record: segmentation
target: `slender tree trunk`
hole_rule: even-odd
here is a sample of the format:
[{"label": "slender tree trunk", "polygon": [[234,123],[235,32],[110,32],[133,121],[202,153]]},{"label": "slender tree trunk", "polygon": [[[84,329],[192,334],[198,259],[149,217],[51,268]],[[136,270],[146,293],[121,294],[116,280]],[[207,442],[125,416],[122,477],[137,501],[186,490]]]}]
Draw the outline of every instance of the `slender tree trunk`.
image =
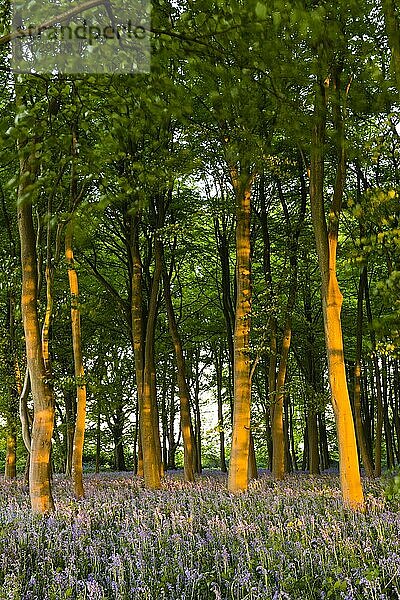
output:
[{"label": "slender tree trunk", "polygon": [[395,464],[394,456],[394,452],[393,445],[394,447],[393,433],[389,418],[388,386],[388,377],[389,375],[387,365],[387,360],[386,356],[382,356],[382,378],[383,382],[382,391],[383,400],[384,420],[384,426],[386,446],[387,460],[387,468],[389,469],[393,468]]},{"label": "slender tree trunk", "polygon": [[302,471],[306,471],[309,467],[309,444],[308,423],[308,418],[306,414],[305,419],[305,426],[303,436],[303,441],[304,449],[303,447],[302,466]]},{"label": "slender tree trunk", "polygon": [[[269,467],[272,472],[273,466],[273,438],[272,433],[274,408],[276,399],[276,379],[277,357],[277,323],[276,318],[272,311],[269,324],[270,330],[270,343],[267,384],[268,392],[268,410],[269,412],[267,426],[267,445],[269,461]],[[265,280],[270,306],[272,307],[274,303],[272,274],[270,241],[264,184],[264,178],[263,175],[260,179],[260,218],[263,242],[263,267]]]},{"label": "slender tree trunk", "polygon": [[143,303],[142,280],[142,264],[140,255],[139,240],[139,216],[135,215],[132,219],[131,225],[132,235],[131,245],[132,265],[131,294],[131,310],[132,332],[132,340],[134,352],[136,382],[137,392],[137,400],[139,408],[138,445],[138,465],[137,476],[144,476],[143,457],[142,430],[143,381],[144,361],[144,326]]},{"label": "slender tree trunk", "polygon": [[311,408],[309,411],[307,421],[309,457],[309,471],[310,475],[316,475],[320,473],[319,464],[318,434],[318,430],[317,415],[315,409]]},{"label": "slender tree trunk", "polygon": [[167,449],[168,429],[167,406],[167,393],[168,389],[167,384],[167,374],[168,364],[166,359],[163,364],[162,388],[161,411],[162,445],[162,460],[163,464],[164,472],[168,469],[168,456]]},{"label": "slender tree trunk", "polygon": [[69,284],[71,300],[71,320],[75,378],[77,397],[75,427],[74,434],[72,458],[72,475],[75,495],[78,499],[84,496],[83,477],[83,454],[86,419],[86,386],[82,352],[81,331],[79,296],[78,277],[75,265],[72,243],[73,239],[72,221],[67,227],[65,238],[65,255],[67,264]]},{"label": "slender tree trunk", "polygon": [[[398,386],[399,386],[398,373],[397,358],[392,361],[393,371],[392,377],[390,377],[390,403],[392,411],[393,422],[395,434],[395,443],[394,443],[396,458],[398,465],[400,462],[400,422],[399,409]],[[390,367],[389,370],[390,373]]]},{"label": "slender tree trunk", "polygon": [[336,270],[336,260],[339,219],[345,179],[345,165],[343,120],[340,111],[339,82],[336,76],[335,86],[337,91],[335,118],[338,137],[338,164],[333,201],[331,209],[328,230],[326,222],[324,208],[324,144],[326,124],[326,92],[324,82],[319,81],[319,87],[316,94],[312,135],[311,154],[310,187],[311,211],[322,283],[321,290],[326,345],[328,360],[328,371],[338,438],[341,484],[344,503],[356,509],[363,507],[364,501],[359,468],[354,425],[346,379],[341,322],[341,308],[343,298],[338,285]]},{"label": "slender tree trunk", "polygon": [[363,297],[367,275],[366,267],[364,266],[361,271],[359,281],[357,301],[357,320],[356,343],[356,353],[354,371],[354,406],[356,433],[362,461],[364,466],[367,477],[374,478],[374,468],[368,451],[363,424],[361,412],[361,367],[362,345],[363,302]]},{"label": "slender tree trunk", "polygon": [[373,354],[372,359],[374,375],[375,379],[374,380],[376,393],[377,409],[377,415],[375,439],[375,477],[380,477],[382,468],[382,444],[384,417],[384,412],[382,392],[381,376],[378,357],[376,349],[376,337],[372,322],[372,312],[369,293],[369,287],[367,277],[363,278],[365,297],[366,304],[366,308]]},{"label": "slender tree trunk", "polygon": [[76,400],[74,396],[72,396],[72,392],[68,389],[66,390],[64,395],[65,403],[65,423],[66,431],[65,429],[66,443],[66,457],[65,474],[68,476],[72,476],[72,466],[73,444],[74,434],[75,428],[76,406]]},{"label": "slender tree trunk", "polygon": [[[186,481],[194,482],[194,451],[195,441],[193,435],[193,430],[190,411],[189,388],[187,382],[186,367],[182,344],[176,320],[171,296],[170,279],[166,269],[165,262],[163,262],[163,276],[164,298],[166,306],[170,334],[174,346],[177,369],[177,378],[180,401],[181,428],[182,432],[184,451],[184,476]],[[162,255],[163,250],[160,243]]]},{"label": "slender tree trunk", "polygon": [[305,365],[306,381],[309,392],[307,395],[307,411],[306,415],[307,429],[308,455],[308,467],[310,475],[316,475],[320,473],[320,467],[317,408],[315,400],[316,390],[316,371],[317,367],[316,363],[314,326],[312,312],[310,275],[307,269],[305,279],[305,285],[303,289],[303,293],[304,315],[307,326],[306,341],[306,350]]},{"label": "slender tree trunk", "polygon": [[285,393],[284,400],[284,442],[285,464],[285,472],[289,472],[289,473],[293,471],[293,462],[291,454],[290,445],[290,421],[289,417],[290,403],[290,396]]},{"label": "slender tree trunk", "polygon": [[101,414],[100,403],[98,399],[97,409],[97,413],[96,434],[96,448],[95,471],[96,474],[100,473],[101,461]]},{"label": "slender tree trunk", "polygon": [[374,397],[372,393],[371,397],[371,401],[369,401],[368,388],[368,369],[366,364],[364,363],[361,370],[361,397],[362,411],[365,416],[364,426],[365,428],[366,440],[369,454],[372,460],[373,452],[374,423]]},{"label": "slender tree trunk", "polygon": [[225,443],[224,420],[223,409],[222,386],[222,370],[223,366],[222,357],[221,347],[219,345],[215,351],[215,365],[216,373],[217,395],[218,420],[218,424],[220,443],[220,468],[222,472],[227,473],[227,468],[225,454]]},{"label": "slender tree trunk", "polygon": [[248,476],[249,481],[258,478],[258,472],[256,460],[255,447],[253,434],[250,428],[249,452]]},{"label": "slender tree trunk", "polygon": [[285,426],[283,417],[284,411],[286,376],[287,372],[292,331],[292,315],[295,305],[297,285],[297,263],[298,241],[305,214],[307,194],[303,175],[301,173],[301,206],[298,221],[295,227],[292,226],[288,209],[280,182],[278,181],[279,194],[285,218],[288,237],[290,272],[288,297],[286,307],[286,314],[276,386],[276,399],[273,410],[272,429],[273,454],[272,469],[273,478],[277,480],[283,479],[285,471],[285,439],[287,440],[286,447],[286,454],[291,454],[287,434],[285,437]]},{"label": "slender tree trunk", "polygon": [[202,435],[201,424],[200,401],[200,370],[199,366],[200,360],[200,351],[198,346],[196,346],[195,353],[195,369],[194,392],[194,404],[195,420],[196,426],[194,435],[196,444],[196,473],[201,475],[202,469]]},{"label": "slender tree trunk", "polygon": [[281,354],[276,387],[277,391],[276,400],[273,411],[272,432],[273,450],[272,473],[274,479],[279,480],[283,479],[285,471],[285,455],[283,409],[285,390],[284,390],[288,360],[291,338],[291,320],[288,316],[284,330]]},{"label": "slender tree trunk", "polygon": [[22,432],[22,436],[26,449],[30,454],[31,448],[31,433],[32,421],[30,413],[28,407],[28,399],[29,393],[31,388],[30,381],[29,369],[27,367],[25,374],[24,383],[20,392],[19,403],[19,412]]},{"label": "slender tree trunk", "polygon": [[157,311],[159,285],[162,273],[162,267],[160,251],[156,247],[161,243],[155,235],[155,255],[156,259],[150,296],[147,320],[144,359],[143,386],[140,420],[141,426],[141,433],[143,456],[144,478],[146,487],[152,489],[156,489],[161,487],[160,459],[158,446],[156,442],[156,436],[159,440],[159,431],[156,431],[158,420],[156,412],[154,393],[154,383],[152,380],[154,369],[154,341]]},{"label": "slender tree trunk", "polygon": [[232,176],[236,198],[236,255],[237,259],[236,270],[237,292],[235,320],[234,347],[234,405],[231,455],[228,482],[228,489],[232,492],[238,492],[247,489],[249,475],[248,470],[250,439],[251,371],[249,348],[251,297],[250,229],[251,195],[251,185],[249,176],[245,182],[239,181],[235,171]]},{"label": "slender tree trunk", "polygon": [[230,363],[233,365],[234,359],[234,354],[233,333],[235,317],[233,306],[231,291],[230,253],[228,231],[226,219],[222,217],[222,224],[218,218],[214,218],[214,229],[216,242],[221,264],[221,275],[222,307],[226,325],[228,350]]},{"label": "slender tree trunk", "polygon": [[114,463],[116,471],[120,471],[122,472],[127,470],[126,465],[124,452],[123,435],[123,428],[119,425],[112,427],[112,432],[114,444]]},{"label": "slender tree trunk", "polygon": [[151,373],[151,388],[152,408],[153,424],[154,440],[160,472],[160,477],[164,477],[164,466],[162,460],[162,451],[160,433],[159,411],[158,407],[157,392],[157,381],[156,376],[155,355],[154,342],[153,345],[153,350],[149,364],[149,366]]},{"label": "slender tree trunk", "polygon": [[175,434],[174,430],[175,426],[175,379],[173,378],[171,385],[171,392],[169,410],[169,417],[168,440],[168,469],[174,470],[176,469],[175,456],[176,445],[175,442]]},{"label": "slender tree trunk", "polygon": [[296,456],[295,440],[294,429],[293,425],[294,409],[293,403],[290,403],[289,412],[289,416],[290,438],[290,444],[293,466],[294,471],[298,471],[297,454]]},{"label": "slender tree trunk", "polygon": [[16,478],[16,439],[15,423],[10,421],[7,425],[6,446],[5,476],[5,478]]},{"label": "slender tree trunk", "polygon": [[19,147],[20,163],[20,180],[18,192],[18,222],[21,250],[22,280],[22,291],[21,308],[24,328],[27,358],[34,408],[34,417],[31,438],[31,448],[29,482],[31,503],[33,512],[42,514],[54,510],[54,503],[52,495],[50,471],[49,467],[50,463],[51,442],[54,424],[54,404],[53,393],[46,375],[41,339],[37,306],[37,265],[34,228],[32,214],[32,205],[29,196],[29,188],[34,182],[34,160],[32,154],[28,153],[26,144]]},{"label": "slender tree trunk", "polygon": [[16,478],[16,460],[17,432],[18,410],[20,390],[20,374],[15,345],[15,321],[14,298],[13,293],[10,289],[8,300],[8,311],[7,318],[9,327],[8,332],[8,344],[6,344],[6,352],[9,355],[4,357],[9,372],[8,399],[8,403],[6,417],[6,447],[5,478]]},{"label": "slender tree trunk", "polygon": [[320,437],[320,450],[322,465],[322,467],[324,470],[329,468],[330,464],[329,446],[328,445],[327,432],[325,419],[325,415],[321,412],[322,413],[318,413],[318,426]]}]

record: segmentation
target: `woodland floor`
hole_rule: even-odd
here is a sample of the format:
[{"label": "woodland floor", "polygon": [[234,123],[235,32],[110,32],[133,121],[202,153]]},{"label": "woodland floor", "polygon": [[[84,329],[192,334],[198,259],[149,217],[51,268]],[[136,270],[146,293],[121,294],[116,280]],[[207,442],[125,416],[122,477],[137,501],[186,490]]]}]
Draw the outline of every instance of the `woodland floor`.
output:
[{"label": "woodland floor", "polygon": [[364,483],[368,509],[365,514],[354,514],[341,506],[338,476],[332,474],[312,478],[306,475],[292,475],[279,484],[274,483],[267,473],[251,483],[249,491],[237,497],[227,493],[225,477],[212,473],[205,474],[192,486],[184,483],[178,475],[168,475],[160,492],[144,491],[142,481],[129,474],[85,475],[86,498],[79,502],[74,500],[68,479],[56,476],[54,490],[57,508],[53,516],[41,518],[31,516],[26,488],[21,480],[11,481],[0,480],[0,598],[16,600],[103,599],[174,599],[295,599],[332,598],[384,600],[400,598],[400,514],[397,506],[384,500],[382,483]]}]

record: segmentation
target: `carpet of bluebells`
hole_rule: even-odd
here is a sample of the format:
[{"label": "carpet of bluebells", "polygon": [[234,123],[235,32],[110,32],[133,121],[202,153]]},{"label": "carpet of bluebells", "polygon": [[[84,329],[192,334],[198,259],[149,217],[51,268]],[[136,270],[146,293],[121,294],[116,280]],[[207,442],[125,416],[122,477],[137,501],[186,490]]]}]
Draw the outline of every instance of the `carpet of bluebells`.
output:
[{"label": "carpet of bluebells", "polygon": [[275,484],[267,473],[251,483],[249,491],[236,497],[228,493],[225,479],[219,475],[210,473],[203,476],[193,485],[185,484],[178,475],[167,476],[161,491],[145,491],[142,481],[129,474],[86,475],[86,498],[79,502],[74,499],[69,481],[63,477],[55,477],[54,487],[57,509],[52,516],[33,517],[30,512],[26,487],[22,481],[0,481],[0,598],[12,600],[50,600],[73,599],[85,600],[238,599],[280,600],[291,599],[400,599],[400,512],[385,500],[380,483],[365,483],[368,510],[363,514],[355,514],[341,506],[338,476],[330,475],[313,478],[303,474],[290,476],[282,482]]}]

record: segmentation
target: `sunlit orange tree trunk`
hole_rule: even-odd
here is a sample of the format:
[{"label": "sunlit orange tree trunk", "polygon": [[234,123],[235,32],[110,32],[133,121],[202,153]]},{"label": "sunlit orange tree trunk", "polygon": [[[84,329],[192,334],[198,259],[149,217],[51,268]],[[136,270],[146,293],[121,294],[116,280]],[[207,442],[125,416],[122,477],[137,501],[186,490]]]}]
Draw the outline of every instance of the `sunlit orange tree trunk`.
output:
[{"label": "sunlit orange tree trunk", "polygon": [[234,402],[231,456],[229,470],[228,487],[231,492],[237,492],[247,489],[249,474],[250,424],[251,389],[251,371],[249,347],[251,312],[251,281],[250,238],[251,190],[252,178],[248,172],[238,173],[236,169],[232,169],[232,179],[236,200],[236,273],[237,291],[235,315],[234,342]]},{"label": "sunlit orange tree trunk", "polygon": [[50,472],[50,461],[51,445],[54,423],[54,402],[52,389],[46,376],[37,306],[37,273],[36,242],[32,214],[32,202],[31,191],[34,185],[35,175],[35,160],[26,143],[19,144],[20,165],[20,179],[18,191],[18,222],[21,251],[22,281],[22,293],[21,306],[26,346],[27,362],[30,378],[34,409],[34,415],[31,438],[31,444],[29,482],[31,505],[34,513],[45,513],[55,509],[52,494]]},{"label": "sunlit orange tree trunk", "polygon": [[[342,295],[339,288],[336,270],[336,258],[338,241],[339,221],[345,182],[345,171],[344,124],[341,103],[340,70],[337,69],[332,82],[328,79],[319,78],[316,90],[312,133],[310,179],[310,196],[312,217],[321,277],[321,290],[325,337],[328,361],[329,380],[337,431],[339,452],[341,485],[344,503],[354,508],[363,507],[363,493],[361,483],[354,425],[346,378],[341,320]],[[335,187],[327,225],[324,208],[324,149],[328,93],[330,84],[334,87],[333,94],[333,108],[335,125],[337,136],[337,152],[338,158]]]},{"label": "sunlit orange tree trunk", "polygon": [[78,277],[75,265],[73,250],[73,222],[71,221],[67,227],[65,235],[65,254],[67,266],[70,292],[71,310],[71,321],[75,379],[77,396],[75,428],[74,432],[72,458],[72,475],[74,486],[75,495],[79,498],[84,496],[83,477],[83,453],[86,418],[86,388],[84,368],[82,352],[81,327]]}]

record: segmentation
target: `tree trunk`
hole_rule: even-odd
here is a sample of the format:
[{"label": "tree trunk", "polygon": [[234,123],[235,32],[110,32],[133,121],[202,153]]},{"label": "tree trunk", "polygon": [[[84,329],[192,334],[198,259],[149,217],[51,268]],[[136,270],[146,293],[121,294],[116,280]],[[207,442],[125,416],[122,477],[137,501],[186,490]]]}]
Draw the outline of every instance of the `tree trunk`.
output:
[{"label": "tree trunk", "polygon": [[243,182],[238,180],[238,174],[234,171],[232,176],[236,199],[236,270],[237,292],[235,319],[234,346],[234,404],[231,455],[228,482],[228,489],[232,492],[237,492],[248,489],[248,469],[250,438],[251,370],[249,348],[251,297],[250,229],[251,195],[251,182],[249,177]]},{"label": "tree trunk", "polygon": [[216,373],[217,395],[218,423],[219,434],[220,444],[220,468],[222,472],[227,473],[227,468],[225,454],[225,441],[224,420],[223,409],[222,386],[222,368],[223,368],[221,347],[219,345],[215,351],[215,365]]},{"label": "tree trunk", "polygon": [[362,461],[367,477],[374,478],[374,468],[368,451],[362,419],[361,410],[361,367],[362,345],[363,302],[363,298],[365,286],[365,280],[367,277],[367,271],[365,265],[361,271],[359,281],[357,301],[357,319],[356,342],[356,351],[354,371],[354,406],[356,433]]},{"label": "tree trunk", "polygon": [[[269,461],[269,467],[272,472],[273,466],[273,439],[272,434],[273,414],[276,398],[276,378],[277,356],[277,322],[273,310],[270,319],[270,344],[268,368],[268,374],[266,382],[268,391],[268,396],[267,400],[269,414],[267,418],[267,445]],[[264,185],[264,178],[260,177],[260,219],[262,231],[263,247],[263,267],[265,280],[270,306],[272,307],[274,303],[272,274],[271,263],[271,256],[270,239]]]},{"label": "tree trunk", "polygon": [[254,438],[251,429],[250,429],[249,452],[248,473],[248,477],[249,481],[258,478],[258,471],[257,467],[255,449]]},{"label": "tree trunk", "polygon": [[[177,379],[180,401],[180,408],[181,426],[184,450],[184,477],[186,481],[194,482],[194,451],[195,441],[193,435],[193,429],[191,419],[190,409],[189,390],[186,375],[186,367],[181,340],[176,320],[171,296],[170,279],[166,269],[165,263],[162,256],[163,264],[163,276],[164,298],[166,306],[170,335],[174,346],[177,369]],[[163,255],[163,249],[160,242],[160,250]]]},{"label": "tree trunk", "polygon": [[176,469],[175,456],[176,445],[175,440],[175,430],[174,432],[175,424],[175,380],[173,377],[171,384],[171,390],[169,409],[169,417],[168,440],[168,469],[174,470]]},{"label": "tree trunk", "polygon": [[15,427],[15,422],[9,422],[7,426],[6,443],[6,449],[5,472],[5,478],[16,478],[16,440],[17,442]]},{"label": "tree trunk", "polygon": [[32,214],[32,206],[28,189],[34,182],[34,160],[32,154],[27,154],[27,145],[19,146],[20,163],[20,181],[18,191],[18,221],[21,249],[22,281],[22,291],[21,308],[24,328],[27,358],[34,408],[34,417],[31,438],[31,448],[29,482],[31,504],[33,512],[41,514],[54,510],[54,503],[52,495],[50,471],[50,459],[51,445],[54,423],[54,406],[53,393],[46,375],[41,339],[37,306],[37,265],[34,228]]},{"label": "tree trunk", "polygon": [[330,468],[330,463],[329,448],[328,443],[326,426],[324,413],[320,412],[322,413],[318,413],[318,424],[320,444],[320,451],[322,467],[323,470]]},{"label": "tree trunk", "polygon": [[84,496],[83,477],[83,456],[84,440],[86,420],[86,387],[82,351],[79,295],[78,278],[74,258],[72,245],[73,235],[73,226],[71,221],[67,227],[65,238],[65,255],[67,264],[69,284],[71,300],[71,319],[74,365],[75,380],[77,396],[75,428],[74,433],[72,459],[72,475],[75,495],[78,499]]},{"label": "tree trunk", "polygon": [[387,460],[387,468],[390,469],[395,466],[394,455],[394,450],[393,431],[390,422],[389,417],[388,386],[388,374],[387,361],[386,356],[382,356],[382,372],[383,386],[382,391],[383,399],[384,421],[384,426],[386,446]]},{"label": "tree trunk", "polygon": [[273,452],[272,472],[274,479],[279,480],[283,479],[285,471],[285,452],[290,463],[290,449],[288,437],[288,422],[284,423],[283,414],[285,399],[285,387],[292,331],[292,315],[295,305],[297,286],[297,262],[298,242],[305,215],[307,196],[306,187],[301,165],[300,171],[301,191],[301,205],[298,220],[295,226],[292,225],[288,208],[280,181],[277,182],[278,191],[286,223],[290,269],[289,288],[286,306],[286,314],[276,386],[276,400],[273,406],[272,430]]},{"label": "tree trunk", "polygon": [[149,367],[151,372],[151,392],[152,402],[153,428],[154,440],[160,472],[160,477],[164,477],[164,466],[162,460],[162,451],[160,433],[160,428],[159,415],[157,395],[157,383],[156,374],[155,359],[155,355],[154,342],[153,344],[153,349],[149,363]]},{"label": "tree trunk", "polygon": [[114,463],[116,471],[127,471],[124,452],[123,437],[123,432],[121,426],[115,426],[112,428],[112,432],[114,444]]},{"label": "tree trunk", "polygon": [[308,434],[309,462],[309,471],[310,475],[316,475],[320,473],[319,464],[318,434],[318,430],[317,415],[314,409],[310,409],[307,420],[308,428],[307,426]]},{"label": "tree trunk", "polygon": [[162,267],[160,253],[156,248],[160,242],[155,234],[155,250],[156,261],[154,270],[148,311],[146,333],[144,357],[143,387],[141,409],[140,414],[141,434],[143,454],[143,462],[145,486],[151,489],[157,489],[161,487],[161,466],[158,446],[156,442],[157,434],[159,440],[159,431],[156,430],[158,419],[156,414],[156,410],[154,392],[154,381],[152,381],[154,369],[154,339],[156,322],[159,286],[162,272]]},{"label": "tree trunk", "polygon": [[168,428],[167,403],[167,393],[168,389],[167,384],[167,377],[168,363],[165,359],[163,363],[162,378],[162,385],[161,408],[161,419],[162,441],[162,460],[163,464],[164,472],[168,469],[168,454],[167,450]]},{"label": "tree trunk", "polygon": [[72,476],[72,466],[73,444],[74,435],[75,427],[76,405],[76,400],[69,389],[67,389],[64,394],[65,404],[65,434],[66,438],[65,442],[66,446],[66,455],[65,474],[68,476]]},{"label": "tree trunk", "polygon": [[8,355],[4,356],[6,367],[9,372],[8,381],[9,379],[8,392],[8,404],[6,414],[6,447],[5,478],[16,478],[16,457],[17,435],[18,410],[19,398],[21,391],[21,380],[15,345],[15,312],[14,307],[15,299],[12,291],[10,290],[8,296],[8,311],[7,318],[9,326],[8,335],[8,343],[6,343],[5,351]]},{"label": "tree trunk", "polygon": [[[160,472],[161,466],[156,439],[155,423],[156,419],[154,403],[154,378],[152,365],[154,361],[154,337],[159,284],[161,275],[161,263],[157,264],[154,273],[146,328],[143,309],[142,274],[142,265],[139,246],[139,218],[137,214],[132,221],[132,243],[131,247],[132,259],[132,273],[131,290],[132,302],[131,306],[132,324],[132,334],[134,350],[137,391],[139,406],[140,439],[139,444],[138,475],[141,475],[141,467],[143,463],[143,473],[146,487],[155,489],[161,487]],[[146,339],[143,338],[146,329]]]},{"label": "tree trunk", "polygon": [[291,320],[288,315],[285,327],[283,337],[281,354],[276,386],[276,399],[273,410],[272,431],[273,452],[272,471],[273,478],[276,480],[282,480],[285,472],[285,451],[284,436],[283,407],[285,391],[284,390],[288,360],[291,338]]},{"label": "tree trunk", "polygon": [[101,411],[99,399],[98,398],[97,408],[97,412],[96,433],[96,448],[95,469],[96,474],[100,473],[101,463]]},{"label": "tree trunk", "polygon": [[131,291],[131,311],[132,333],[132,340],[134,352],[136,382],[137,392],[137,400],[139,408],[138,445],[138,463],[137,476],[144,476],[143,461],[143,450],[141,430],[142,426],[143,381],[144,361],[144,326],[143,303],[142,280],[142,264],[140,255],[139,240],[139,216],[135,215],[132,219],[131,223],[132,237],[131,244],[132,266]]},{"label": "tree trunk", "polygon": [[337,94],[337,101],[335,118],[338,135],[338,166],[328,230],[324,210],[324,144],[326,124],[326,83],[320,80],[318,89],[316,93],[312,134],[311,154],[310,187],[311,211],[322,283],[321,289],[325,336],[328,361],[329,380],[338,438],[341,484],[344,503],[355,509],[364,507],[364,501],[359,468],[354,425],[346,379],[341,322],[342,295],[339,288],[336,272],[336,260],[339,219],[345,179],[344,130],[340,110],[339,83],[338,78],[335,82]]},{"label": "tree trunk", "polygon": [[373,323],[372,312],[370,300],[368,280],[367,277],[363,277],[366,306],[366,309],[370,333],[372,348],[372,359],[374,375],[374,387],[376,391],[377,411],[377,415],[375,439],[375,477],[380,477],[382,469],[382,439],[384,419],[384,415],[381,378],[379,363],[376,347],[376,336],[373,327]]},{"label": "tree trunk", "polygon": [[195,369],[194,392],[194,402],[195,422],[196,426],[194,434],[196,445],[195,460],[196,458],[196,473],[201,475],[202,469],[202,434],[201,425],[200,402],[200,371],[199,367],[200,357],[200,351],[198,346],[196,346],[195,351]]}]

